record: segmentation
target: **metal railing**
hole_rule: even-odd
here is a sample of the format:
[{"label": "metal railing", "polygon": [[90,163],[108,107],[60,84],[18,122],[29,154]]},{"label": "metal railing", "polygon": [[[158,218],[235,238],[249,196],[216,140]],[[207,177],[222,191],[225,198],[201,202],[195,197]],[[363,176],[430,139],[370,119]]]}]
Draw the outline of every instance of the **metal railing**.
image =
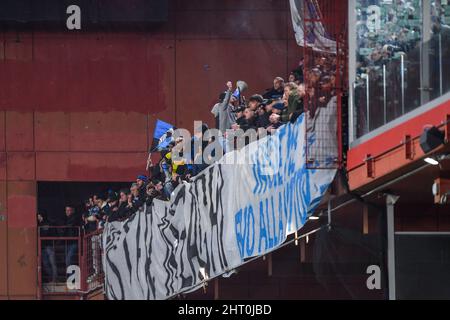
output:
[{"label": "metal railing", "polygon": [[101,230],[90,233],[85,233],[81,227],[46,227],[38,227],[38,279],[39,289],[38,296],[41,300],[44,296],[59,295],[76,295],[82,297],[91,292],[102,288],[104,277],[102,262]]}]

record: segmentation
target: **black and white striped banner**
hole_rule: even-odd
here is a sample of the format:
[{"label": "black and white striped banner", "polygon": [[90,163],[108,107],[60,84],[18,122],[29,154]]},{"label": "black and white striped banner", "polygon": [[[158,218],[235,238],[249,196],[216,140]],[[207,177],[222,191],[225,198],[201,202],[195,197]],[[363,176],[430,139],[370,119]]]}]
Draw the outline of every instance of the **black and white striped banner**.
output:
[{"label": "black and white striped banner", "polygon": [[[305,165],[305,119],[302,115],[296,123],[282,126],[275,135],[250,144],[241,150],[226,154],[223,158],[196,177],[193,182],[181,185],[174,192],[170,202],[154,201],[151,207],[144,208],[127,221],[106,224],[103,238],[106,293],[109,299],[165,299],[179,293],[196,289],[206,279],[229,273],[247,258],[264,254],[273,250],[283,243],[288,235],[300,229],[320,202],[335,175],[336,169],[318,170],[307,169]],[[316,143],[312,137],[308,143]]]}]

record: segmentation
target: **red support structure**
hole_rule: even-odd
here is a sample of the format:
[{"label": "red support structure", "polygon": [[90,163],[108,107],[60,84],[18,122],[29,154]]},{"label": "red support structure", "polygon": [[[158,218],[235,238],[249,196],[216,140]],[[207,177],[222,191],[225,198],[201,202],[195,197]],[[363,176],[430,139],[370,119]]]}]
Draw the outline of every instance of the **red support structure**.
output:
[{"label": "red support structure", "polygon": [[369,178],[373,178],[375,177],[374,168],[374,158],[369,154],[368,154],[365,161],[366,161],[366,176]]},{"label": "red support structure", "polygon": [[412,160],[414,159],[413,144],[413,140],[411,136],[411,135],[406,134],[404,139],[405,155],[405,159],[408,160]]}]

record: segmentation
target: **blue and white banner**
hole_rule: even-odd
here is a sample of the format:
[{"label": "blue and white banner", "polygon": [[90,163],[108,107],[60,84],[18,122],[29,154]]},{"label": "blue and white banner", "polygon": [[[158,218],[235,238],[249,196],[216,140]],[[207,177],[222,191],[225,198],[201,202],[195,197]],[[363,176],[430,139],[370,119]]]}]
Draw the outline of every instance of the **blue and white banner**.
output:
[{"label": "blue and white banner", "polygon": [[105,282],[108,299],[165,299],[179,293],[197,289],[204,280],[229,273],[243,263],[244,259],[265,254],[275,249],[285,241],[288,235],[300,229],[318,206],[336,173],[334,169],[319,170],[307,169],[305,162],[305,120],[303,114],[295,124],[284,125],[275,134],[253,143],[240,150],[229,153],[197,176],[192,182],[181,185],[174,192],[170,202],[154,201],[151,207],[143,209],[125,222],[107,223],[103,235]]}]

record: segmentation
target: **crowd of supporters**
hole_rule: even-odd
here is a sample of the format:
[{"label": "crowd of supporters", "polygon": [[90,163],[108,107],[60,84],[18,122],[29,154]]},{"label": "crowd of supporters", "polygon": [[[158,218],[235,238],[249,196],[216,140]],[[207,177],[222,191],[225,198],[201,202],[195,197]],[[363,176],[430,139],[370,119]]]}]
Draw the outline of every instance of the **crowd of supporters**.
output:
[{"label": "crowd of supporters", "polygon": [[[241,130],[245,132],[251,129],[258,131],[265,130],[268,135],[273,134],[281,125],[290,121],[294,122],[302,113],[306,112],[308,117],[313,118],[317,108],[326,107],[328,103],[334,94],[336,75],[336,59],[333,55],[319,54],[311,62],[312,68],[306,68],[302,59],[297,68],[290,73],[287,83],[282,77],[276,77],[273,81],[273,86],[261,94],[255,94],[247,99],[234,88],[231,81],[226,83],[225,91],[220,94],[219,100],[214,106],[211,111],[216,120],[216,127],[223,138],[224,152],[227,152],[227,136],[230,131]],[[153,150],[160,155],[157,163],[152,163],[152,153],[148,158],[146,175],[139,175],[129,188],[118,190],[110,190],[102,194],[92,194],[85,202],[81,212],[76,212],[73,207],[66,208],[65,226],[80,227],[86,234],[102,228],[105,223],[124,220],[136,213],[145,204],[149,205],[156,199],[165,201],[170,199],[172,193],[178,185],[184,181],[189,181],[209,165],[203,158],[202,152],[214,139],[207,140],[202,137],[209,129],[207,125],[203,123],[198,134],[193,135],[190,161],[173,159],[173,150],[185,143],[182,138],[172,137],[173,129],[167,132],[164,138],[170,142],[164,147]],[[201,139],[200,148],[195,148],[195,139]]]},{"label": "crowd of supporters", "polygon": [[[129,188],[93,194],[87,198],[81,207],[67,205],[62,220],[50,222],[44,211],[40,211],[37,216],[40,237],[55,237],[62,240],[46,240],[41,243],[43,271],[46,276],[46,281],[51,283],[57,281],[61,266],[65,268],[73,264],[78,264],[79,254],[79,244],[76,238],[87,234],[90,238],[89,246],[94,257],[99,252],[100,244],[100,236],[96,233],[102,230],[106,222],[123,221],[131,217],[146,204],[150,205],[154,199],[168,201],[178,185],[184,182],[188,182],[212,163],[205,160],[203,150],[218,137],[207,138],[209,129],[205,123],[198,129],[189,142],[191,146],[189,160],[178,159],[174,156],[175,152],[187,153],[183,147],[188,142],[174,134],[175,128],[168,131],[161,140],[169,143],[159,145],[151,150],[147,163],[146,173],[138,176]],[[274,134],[282,124],[294,121],[302,114],[313,122],[320,113],[320,108],[326,108],[335,95],[337,65],[337,61],[334,55],[320,54],[307,64],[312,68],[306,67],[302,59],[298,67],[290,73],[287,83],[282,77],[276,77],[273,81],[273,86],[261,94],[255,94],[246,99],[240,91],[235,89],[231,81],[226,83],[225,91],[220,94],[219,100],[213,107],[211,111],[214,116],[224,153],[229,152],[230,145],[236,142],[230,137],[230,132],[255,130],[257,136],[263,131],[267,135]],[[93,257],[94,262],[92,270],[100,270],[98,258]],[[154,164],[152,158],[159,158]],[[94,275],[101,271],[94,271]],[[245,139],[245,144],[250,143]]]}]

